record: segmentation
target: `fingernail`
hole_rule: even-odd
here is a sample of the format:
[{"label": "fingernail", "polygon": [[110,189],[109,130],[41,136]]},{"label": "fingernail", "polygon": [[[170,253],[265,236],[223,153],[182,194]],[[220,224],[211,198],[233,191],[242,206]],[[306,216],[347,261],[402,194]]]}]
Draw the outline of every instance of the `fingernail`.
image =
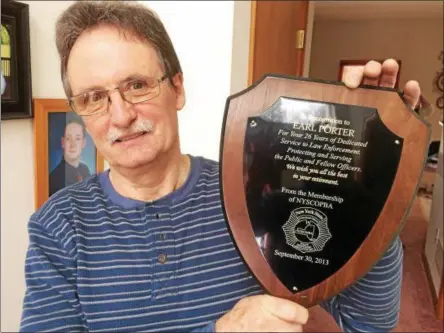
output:
[{"label": "fingernail", "polygon": [[348,87],[352,88],[356,88],[359,84],[360,83],[360,79],[358,75],[354,74],[350,74],[345,81],[345,83]]}]

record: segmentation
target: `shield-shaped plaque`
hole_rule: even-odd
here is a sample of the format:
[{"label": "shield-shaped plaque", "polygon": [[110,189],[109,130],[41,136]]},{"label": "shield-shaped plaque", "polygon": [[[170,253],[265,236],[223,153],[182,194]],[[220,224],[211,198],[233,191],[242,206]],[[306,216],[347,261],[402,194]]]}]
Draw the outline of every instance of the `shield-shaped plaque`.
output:
[{"label": "shield-shaped plaque", "polygon": [[221,137],[220,164],[223,209],[235,244],[242,258],[264,289],[272,295],[293,300],[305,306],[311,306],[338,293],[369,271],[385,252],[401,229],[415,195],[427,155],[430,132],[430,127],[409,108],[398,91],[393,89],[368,86],[350,89],[340,82],[329,82],[266,74],[261,80],[240,93],[230,96],[227,100]]}]

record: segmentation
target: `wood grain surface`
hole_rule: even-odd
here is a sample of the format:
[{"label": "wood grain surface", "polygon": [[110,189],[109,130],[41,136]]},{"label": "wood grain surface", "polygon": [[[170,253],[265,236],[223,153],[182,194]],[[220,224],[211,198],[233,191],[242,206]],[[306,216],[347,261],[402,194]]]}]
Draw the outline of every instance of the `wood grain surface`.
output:
[{"label": "wood grain surface", "polygon": [[[222,136],[220,158],[222,195],[224,209],[232,235],[236,240],[237,248],[251,270],[267,291],[273,295],[293,300],[308,307],[337,294],[365,274],[385,252],[399,232],[412,204],[422,172],[427,153],[430,130],[429,125],[421,120],[404,102],[396,90],[391,89],[362,87],[352,90],[339,83],[333,83],[270,75],[264,77],[253,86],[227,99]],[[294,294],[287,289],[276,276],[265,259],[256,243],[247,208],[243,178],[244,142],[248,117],[260,115],[282,96],[291,97],[322,102],[338,103],[376,108],[384,124],[394,133],[404,139],[399,167],[387,200],[374,226],[360,248],[343,267],[327,279],[310,289]]]}]

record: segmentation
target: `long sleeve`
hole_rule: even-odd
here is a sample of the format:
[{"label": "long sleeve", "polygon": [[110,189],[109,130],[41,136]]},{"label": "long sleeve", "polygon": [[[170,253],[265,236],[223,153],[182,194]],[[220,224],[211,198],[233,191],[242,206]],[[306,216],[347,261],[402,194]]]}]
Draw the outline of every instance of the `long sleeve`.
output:
[{"label": "long sleeve", "polygon": [[385,254],[367,274],[348,288],[325,303],[320,305],[331,314],[339,326],[346,332],[389,332],[395,328],[399,318],[402,275],[403,252],[401,240],[397,237]]},{"label": "long sleeve", "polygon": [[50,331],[54,332],[81,331],[86,332],[87,328],[81,310],[75,287],[76,275],[76,269],[75,258],[76,252],[72,242],[72,230],[63,230],[59,233],[67,237],[59,237],[64,240],[64,245],[53,235],[57,230],[57,226],[50,231],[33,216],[28,227],[30,242],[26,258],[25,268],[26,290],[24,300],[20,332],[35,332]]},{"label": "long sleeve", "polygon": [[191,333],[211,333],[215,332],[215,321],[212,321],[206,325],[192,330]]}]

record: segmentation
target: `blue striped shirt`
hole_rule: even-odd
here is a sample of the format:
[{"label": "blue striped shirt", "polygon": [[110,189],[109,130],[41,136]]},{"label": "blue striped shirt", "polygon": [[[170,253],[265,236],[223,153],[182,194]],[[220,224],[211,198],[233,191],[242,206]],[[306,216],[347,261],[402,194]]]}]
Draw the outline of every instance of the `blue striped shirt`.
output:
[{"label": "blue striped shirt", "polygon": [[[218,163],[199,157],[191,157],[191,173],[184,185],[176,191],[154,202],[143,202],[122,197],[112,187],[107,172],[92,176],[87,180],[65,188],[51,197],[30,219],[28,228],[30,239],[25,268],[26,286],[21,325],[21,332],[64,331],[112,332],[163,331],[214,332],[214,322],[228,311],[243,297],[264,292],[244,264],[231,240],[221,206]],[[353,285],[322,305],[345,331],[390,331],[398,321],[402,267],[402,248],[398,238],[383,257],[369,273]]]}]

